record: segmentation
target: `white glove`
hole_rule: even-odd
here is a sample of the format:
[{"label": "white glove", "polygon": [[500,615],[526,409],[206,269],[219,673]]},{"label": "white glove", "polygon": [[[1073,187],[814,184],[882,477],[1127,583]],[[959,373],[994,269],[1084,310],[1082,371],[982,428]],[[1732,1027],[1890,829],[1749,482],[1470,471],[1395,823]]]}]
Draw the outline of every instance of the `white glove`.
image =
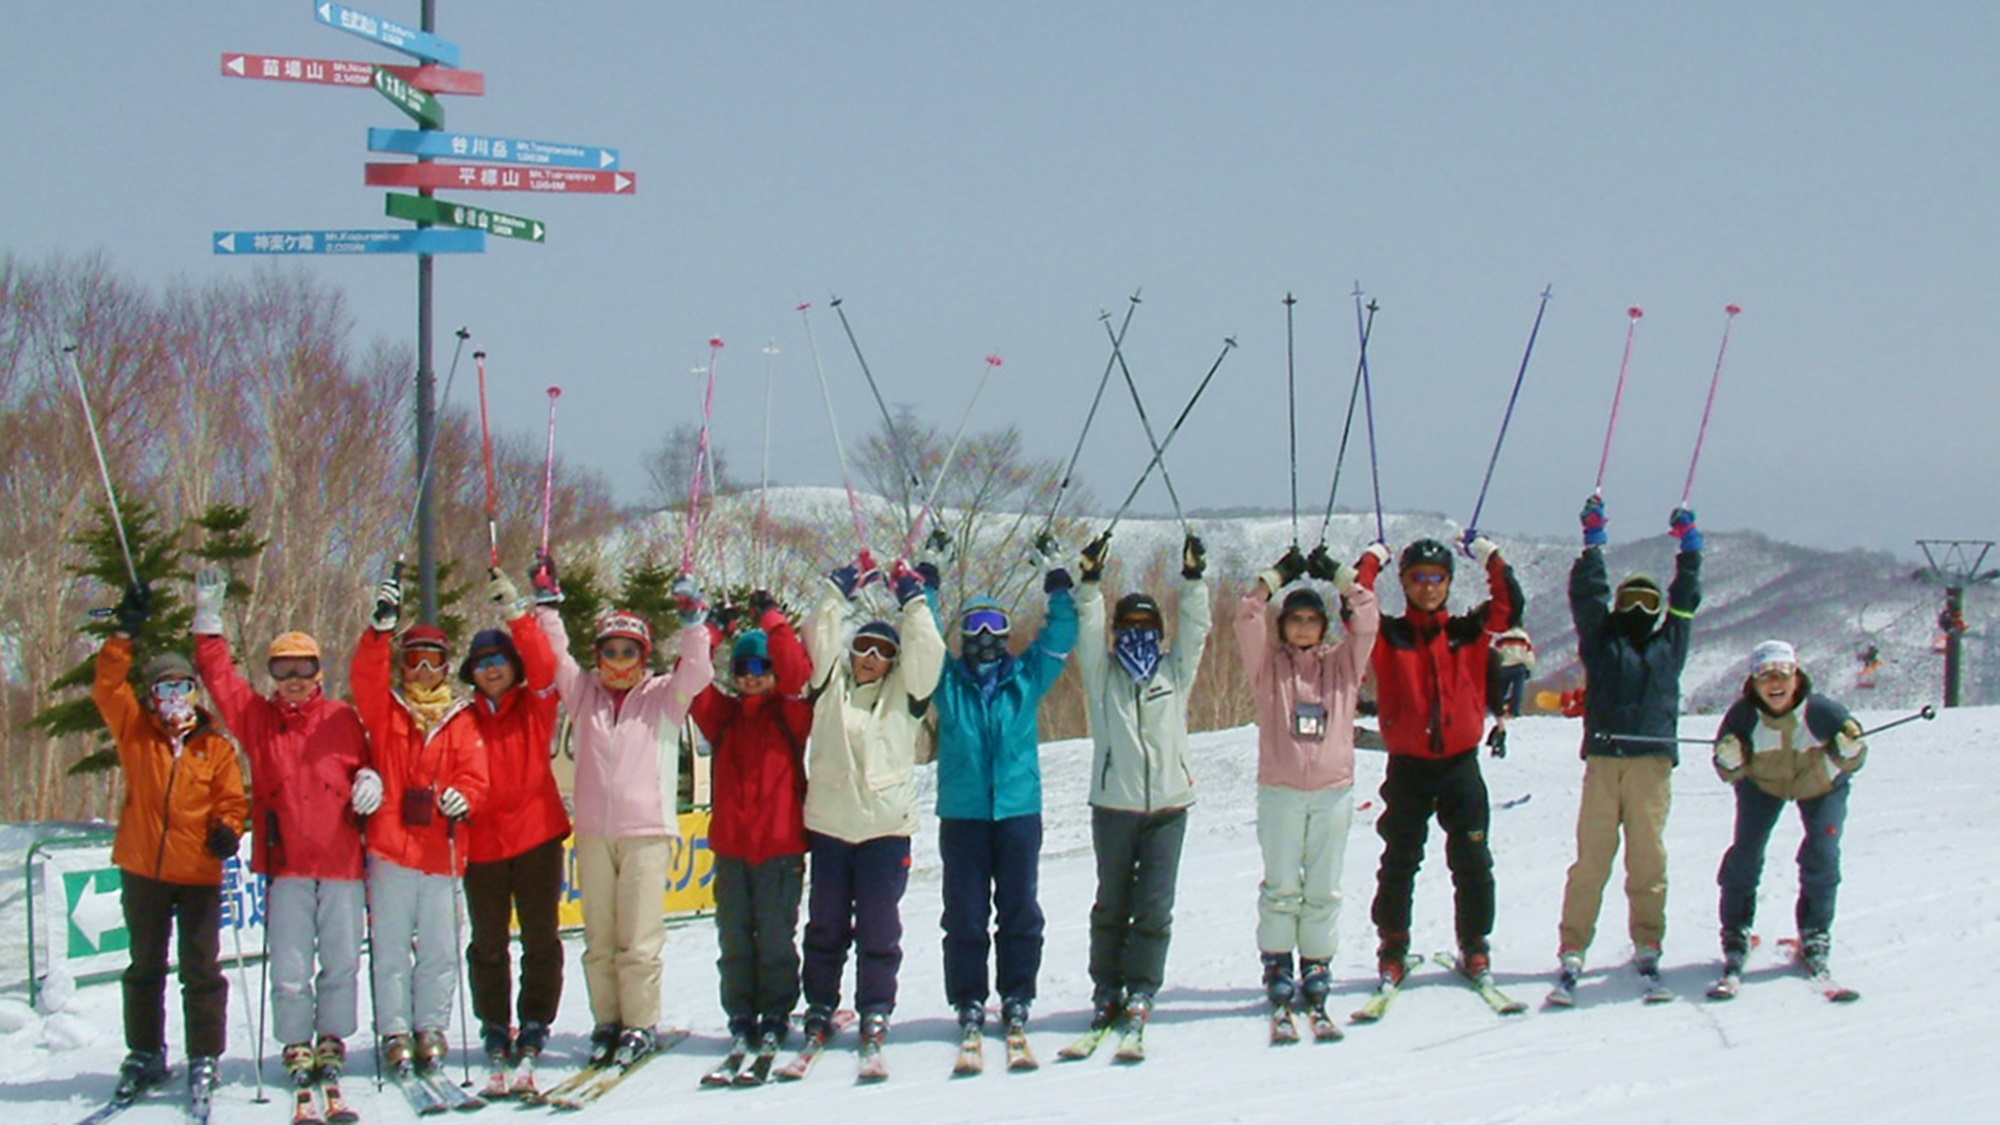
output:
[{"label": "white glove", "polygon": [[1488,566],[1490,558],[1499,551],[1498,544],[1480,534],[1468,545],[1467,550],[1483,569]]},{"label": "white glove", "polygon": [[1337,592],[1343,595],[1351,594],[1358,587],[1358,572],[1353,566],[1343,563],[1337,566],[1333,583]]},{"label": "white glove", "polygon": [[223,631],[222,609],[226,601],[228,578],[219,567],[206,566],[197,574],[195,585],[194,613],[190,633],[197,635],[221,635]]},{"label": "white glove", "polygon": [[1855,762],[1866,752],[1866,744],[1859,735],[1858,724],[1851,723],[1836,733],[1831,746],[1832,756],[1838,758],[1843,765]]},{"label": "white glove", "polygon": [[1284,585],[1283,577],[1274,566],[1261,571],[1257,575],[1257,580],[1265,588],[1268,596],[1274,598]]},{"label": "white glove", "polygon": [[465,796],[455,788],[446,787],[439,794],[437,799],[438,807],[448,817],[454,819],[463,819],[469,812],[469,803]]},{"label": "white glove", "polygon": [[489,600],[501,609],[506,620],[513,620],[525,615],[530,604],[520,593],[515,583],[498,567],[489,568],[489,581],[488,588]]},{"label": "white glove", "polygon": [[371,625],[377,632],[394,632],[400,619],[400,608],[403,594],[400,583],[393,577],[381,582],[376,588],[372,605]]},{"label": "white glove", "polygon": [[1732,735],[1726,736],[1717,743],[1714,753],[1714,759],[1717,766],[1724,771],[1735,772],[1743,768],[1745,760],[1743,743]]},{"label": "white glove", "polygon": [[351,795],[351,806],[359,816],[369,816],[381,807],[384,794],[382,778],[374,770],[364,767],[356,772]]},{"label": "white glove", "polygon": [[1380,568],[1386,571],[1390,566],[1392,559],[1392,552],[1386,543],[1379,540],[1370,544],[1363,553],[1364,557],[1372,557],[1376,559]]},{"label": "white glove", "polygon": [[937,567],[940,573],[950,569],[957,559],[958,549],[950,534],[943,527],[934,527],[930,533],[918,555],[918,562],[928,562]]},{"label": "white glove", "polygon": [[1031,545],[1030,563],[1043,573],[1059,569],[1068,569],[1072,557],[1060,540],[1051,534],[1043,533]]}]

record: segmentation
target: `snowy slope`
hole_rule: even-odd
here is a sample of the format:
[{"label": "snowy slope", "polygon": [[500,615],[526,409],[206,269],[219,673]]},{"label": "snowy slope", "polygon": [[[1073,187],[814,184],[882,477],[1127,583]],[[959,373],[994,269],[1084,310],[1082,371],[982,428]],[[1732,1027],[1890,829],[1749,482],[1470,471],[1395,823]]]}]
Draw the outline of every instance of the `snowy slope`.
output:
[{"label": "snowy slope", "polygon": [[[1198,736],[1195,768],[1202,787],[1182,871],[1175,941],[1145,1065],[1116,1069],[1104,1058],[1056,1066],[1053,1053],[1087,1022],[1086,917],[1093,886],[1085,795],[1088,746],[1074,741],[1045,747],[1048,837],[1042,892],[1050,926],[1034,1030],[1042,1072],[950,1080],[953,1030],[941,994],[935,835],[926,827],[907,899],[902,999],[889,1045],[893,1079],[881,1088],[854,1088],[851,1050],[833,1052],[806,1083],[747,1091],[698,1091],[696,1079],[725,1044],[715,990],[713,929],[700,922],[673,931],[666,951],[666,1015],[695,1034],[580,1119],[633,1125],[699,1113],[701,1120],[923,1120],[1273,1120],[1305,1113],[1386,1122],[1937,1120],[1992,1120],[1986,1070],[2000,1019],[1991,1000],[2000,984],[2000,892],[1988,874],[2000,843],[1990,797],[2000,786],[2000,709],[1975,707],[1882,734],[1852,796],[1834,970],[1865,997],[1855,1006],[1830,1006],[1776,963],[1775,939],[1790,935],[1796,819],[1782,822],[1772,842],[1759,926],[1765,940],[1741,998],[1722,1006],[1698,998],[1715,970],[1714,871],[1731,834],[1732,800],[1697,748],[1675,777],[1666,979],[1683,999],[1660,1008],[1641,1007],[1626,961],[1622,897],[1614,877],[1578,1010],[1496,1018],[1463,986],[1429,968],[1403,995],[1387,1020],[1330,1045],[1264,1046],[1252,933],[1259,863],[1252,822],[1254,734],[1241,729]],[[1518,723],[1508,759],[1486,762],[1494,802],[1531,798],[1493,816],[1500,909],[1493,947],[1501,986],[1535,1004],[1545,990],[1580,778],[1575,722],[1543,717]],[[74,1121],[107,1090],[121,1052],[116,985],[85,987],[62,1013],[47,1020],[0,1001],[0,1099],[13,1123]],[[1350,1012],[1370,986],[1373,939],[1366,917],[1379,843],[1370,829],[1384,758],[1362,753],[1358,817],[1347,858],[1335,1011]],[[215,1120],[276,1123],[288,1112],[282,1102],[253,1106],[241,1001],[232,999],[233,1044]],[[1444,949],[1450,941],[1448,879],[1436,839],[1418,887],[1417,948]],[[551,1071],[578,1053],[588,1018],[575,947]],[[395,1092],[376,1093],[361,1044],[349,1090],[368,1122],[412,1120]],[[133,1125],[177,1120],[166,1106],[148,1106],[125,1115]],[[1714,721],[1690,717],[1682,733],[1708,736]],[[514,1109],[494,1108],[479,1119],[513,1120]],[[1871,725],[1899,714],[1864,712]]]}]

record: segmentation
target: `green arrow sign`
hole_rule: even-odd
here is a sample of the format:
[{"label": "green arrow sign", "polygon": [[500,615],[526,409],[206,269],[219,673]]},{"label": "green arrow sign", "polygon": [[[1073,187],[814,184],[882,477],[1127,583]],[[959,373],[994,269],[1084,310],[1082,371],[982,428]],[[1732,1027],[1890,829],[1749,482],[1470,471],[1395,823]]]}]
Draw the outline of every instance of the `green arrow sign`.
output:
[{"label": "green arrow sign", "polygon": [[386,98],[412,118],[424,129],[441,129],[444,121],[443,109],[437,98],[430,93],[417,88],[381,66],[374,66],[373,71],[373,85]]},{"label": "green arrow sign", "polygon": [[496,236],[535,242],[544,242],[545,226],[539,221],[433,198],[390,193],[386,197],[386,212],[389,216],[419,222],[481,230]]}]

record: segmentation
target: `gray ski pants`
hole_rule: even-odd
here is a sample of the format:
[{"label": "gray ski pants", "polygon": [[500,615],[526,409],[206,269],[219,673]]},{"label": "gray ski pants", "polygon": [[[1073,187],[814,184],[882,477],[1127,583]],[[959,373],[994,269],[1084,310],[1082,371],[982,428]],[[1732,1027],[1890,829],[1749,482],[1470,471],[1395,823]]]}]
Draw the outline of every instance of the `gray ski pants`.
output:
[{"label": "gray ski pants", "polygon": [[327,880],[282,876],[269,882],[266,931],[274,1034],[280,1044],[310,1042],[317,1035],[350,1038],[358,1028],[358,974],[367,890],[362,880]]},{"label": "gray ski pants", "polygon": [[369,862],[368,891],[371,921],[370,946],[377,1033],[382,1035],[444,1030],[449,1024],[460,942],[455,930],[454,898],[456,879],[448,875],[429,875],[371,855]]}]

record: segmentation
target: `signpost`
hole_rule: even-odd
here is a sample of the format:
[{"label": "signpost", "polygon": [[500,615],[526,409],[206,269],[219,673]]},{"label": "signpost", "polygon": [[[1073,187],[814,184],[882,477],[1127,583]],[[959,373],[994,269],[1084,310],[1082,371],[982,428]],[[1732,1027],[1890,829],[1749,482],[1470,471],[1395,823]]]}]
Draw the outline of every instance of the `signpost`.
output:
[{"label": "signpost", "polygon": [[444,119],[443,108],[434,95],[410,84],[385,68],[377,66],[372,69],[372,83],[374,88],[426,130],[441,129]]},{"label": "signpost", "polygon": [[488,232],[496,236],[535,242],[544,242],[545,226],[539,221],[433,198],[389,193],[386,198],[386,214],[393,217],[457,228],[467,228]]},{"label": "signpost", "polygon": [[[370,87],[374,84],[373,71],[379,65],[363,61],[264,55],[234,52],[221,54],[221,74],[226,77],[321,84],[358,88]],[[435,94],[480,96],[484,94],[484,73],[429,65],[419,66],[381,65],[382,69],[420,90]]]},{"label": "signpost", "polygon": [[456,67],[461,59],[458,46],[425,30],[414,29],[397,22],[326,0],[315,3],[315,17],[323,23],[423,60]]},{"label": "signpost", "polygon": [[215,231],[212,242],[214,255],[412,253],[426,255],[445,253],[484,253],[486,236],[483,230],[451,229],[340,229],[332,230]]},{"label": "signpost", "polygon": [[595,194],[632,194],[636,186],[636,174],[627,172],[484,165],[434,162],[417,164],[371,163],[364,165],[364,180],[368,186],[493,191],[512,191]]},{"label": "signpost", "polygon": [[401,153],[425,157],[483,160],[518,164],[603,170],[618,168],[620,158],[618,150],[601,146],[445,132],[378,128],[368,130],[368,149],[373,152]]}]

